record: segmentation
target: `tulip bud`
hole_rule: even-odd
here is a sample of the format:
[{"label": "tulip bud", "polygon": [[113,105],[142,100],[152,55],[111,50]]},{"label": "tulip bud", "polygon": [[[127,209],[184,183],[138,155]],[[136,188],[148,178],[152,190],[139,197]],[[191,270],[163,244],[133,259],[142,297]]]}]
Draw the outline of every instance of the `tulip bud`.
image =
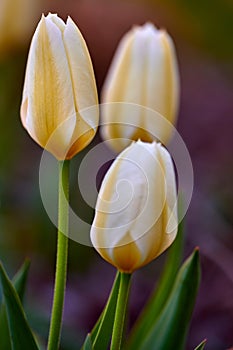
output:
[{"label": "tulip bud", "polygon": [[88,145],[95,135],[98,123],[99,112],[98,107],[98,100],[95,79],[91,61],[86,44],[79,30],[69,16],[65,24],[56,14],[50,14],[46,17],[42,16],[41,20],[38,25],[32,40],[27,64],[21,111],[21,117],[23,125],[27,130],[31,137],[41,146],[49,151],[59,160],[69,159]]},{"label": "tulip bud", "polygon": [[123,272],[130,273],[148,263],[161,254],[164,250],[168,248],[175,239],[177,231],[177,216],[176,203],[177,199],[174,168],[171,157],[167,151],[162,145],[155,142],[151,143],[139,142],[133,143],[118,156],[107,173],[104,179],[98,196],[95,216],[91,230],[91,240],[93,245],[103,258]]},{"label": "tulip bud", "polygon": [[[151,110],[158,112],[166,119],[159,131],[159,140],[166,144],[170,140],[171,136],[172,130],[166,120],[172,124],[175,124],[177,115],[179,98],[179,80],[176,56],[172,39],[164,30],[158,30],[153,24],[147,23],[141,27],[135,27],[131,30],[122,38],[112,62],[102,92],[102,103],[110,103],[104,107],[102,113],[103,121],[102,134],[104,139],[111,140],[110,146],[117,151],[120,151],[133,140],[141,139],[143,141],[152,142],[156,137],[150,134],[156,126],[157,121],[150,118]],[[130,108],[129,103],[138,105],[134,109]],[[126,104],[111,104],[114,102],[123,102]],[[140,106],[147,107],[142,109]]]},{"label": "tulip bud", "polygon": [[28,37],[30,37],[34,28],[36,17],[41,6],[42,0],[34,0],[33,2],[30,0],[1,0],[0,3],[0,52],[4,53],[12,49],[23,46],[28,42]]}]

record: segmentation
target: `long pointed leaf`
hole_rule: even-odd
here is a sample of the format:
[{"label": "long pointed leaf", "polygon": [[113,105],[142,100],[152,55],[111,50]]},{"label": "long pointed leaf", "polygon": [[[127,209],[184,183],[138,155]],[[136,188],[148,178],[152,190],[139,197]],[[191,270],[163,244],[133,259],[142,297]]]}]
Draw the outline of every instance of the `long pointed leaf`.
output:
[{"label": "long pointed leaf", "polygon": [[158,287],[155,289],[139,317],[134,326],[126,346],[127,350],[132,350],[136,349],[143,340],[148,333],[150,329],[155,322],[164,306],[170,293],[178,271],[180,266],[182,257],[183,249],[183,235],[184,225],[182,221],[179,225],[178,230],[177,236],[174,242],[169,250],[163,273],[158,283]]},{"label": "long pointed leaf", "polygon": [[[14,277],[12,282],[22,302],[24,296],[26,284],[27,277],[30,264],[29,260],[26,260],[17,273]],[[1,341],[1,348],[5,350],[11,350],[11,344],[10,335],[7,318],[6,312],[6,308],[4,303],[2,303],[0,310],[0,319]]]},{"label": "long pointed leaf", "polygon": [[0,263],[0,278],[2,286],[3,292],[6,308],[7,316],[9,327],[12,345],[12,349],[15,350],[29,349],[32,350],[38,350],[38,347],[31,330],[27,322],[25,314],[19,297],[14,287],[8,277],[2,265]]},{"label": "long pointed leaf", "polygon": [[[92,344],[93,350],[100,350],[107,349],[111,338],[114,320],[118,293],[119,292],[120,278],[120,274],[121,273],[117,272],[113,286],[106,305],[102,313],[93,329],[88,337],[90,336]],[[88,340],[86,337],[85,344]]]},{"label": "long pointed leaf", "polygon": [[142,345],[137,347],[138,350],[175,350],[183,350],[187,334],[189,328],[189,324],[194,306],[200,279],[200,273],[199,252],[197,248],[182,266],[177,277],[173,288],[166,305],[147,336],[144,340]]},{"label": "long pointed leaf", "polygon": [[93,350],[91,339],[91,338],[90,334],[88,334],[83,345],[83,350]]},{"label": "long pointed leaf", "polygon": [[1,335],[0,348],[4,349],[5,350],[11,350],[11,346],[10,335],[7,318],[5,305],[3,303],[0,310],[0,331]]},{"label": "long pointed leaf", "polygon": [[12,282],[19,297],[22,303],[24,297],[26,286],[29,268],[30,267],[30,263],[29,259],[26,259],[25,261],[14,277],[13,276]]},{"label": "long pointed leaf", "polygon": [[205,340],[203,340],[197,347],[196,346],[194,350],[203,350],[205,347],[207,340],[206,338]]}]

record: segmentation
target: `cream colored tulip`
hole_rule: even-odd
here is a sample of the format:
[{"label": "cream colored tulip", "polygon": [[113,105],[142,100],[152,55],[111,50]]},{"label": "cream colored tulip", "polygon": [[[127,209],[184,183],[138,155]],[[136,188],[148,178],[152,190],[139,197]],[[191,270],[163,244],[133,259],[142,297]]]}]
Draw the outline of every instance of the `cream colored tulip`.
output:
[{"label": "cream colored tulip", "polygon": [[[135,27],[126,34],[122,39],[118,47],[109,70],[102,92],[102,102],[110,104],[103,107],[102,116],[103,127],[101,128],[103,138],[107,140],[111,140],[110,146],[118,152],[122,150],[133,140],[140,139],[144,141],[151,142],[157,138],[149,133],[156,131],[156,123],[161,124],[156,119],[156,115],[151,117],[153,111],[157,112],[163,116],[165,120],[162,126],[158,125],[158,130],[159,136],[157,140],[167,145],[172,136],[172,131],[168,123],[175,124],[177,116],[179,100],[179,78],[176,55],[173,42],[170,36],[163,30],[158,30],[152,23],[147,23],[140,27]],[[128,103],[132,104],[136,104],[133,109]],[[111,104],[116,102],[124,102],[119,104]]]},{"label": "cream colored tulip", "polygon": [[32,40],[28,58],[21,110],[21,118],[24,126],[32,138],[41,146],[49,151],[59,160],[69,159],[88,145],[93,138],[97,129],[99,117],[98,100],[95,79],[92,64],[86,44],[79,30],[69,16],[65,24],[56,14],[50,14],[46,17],[42,16],[41,20],[38,25]]},{"label": "cream colored tulip", "polygon": [[168,152],[162,145],[155,142],[151,143],[138,142],[134,142],[117,157],[104,178],[97,200],[95,216],[91,230],[91,240],[93,245],[103,258],[123,272],[130,273],[148,263],[161,254],[164,250],[168,248],[175,239],[177,231],[177,212],[176,203],[177,199],[176,190],[175,175],[172,160]]},{"label": "cream colored tulip", "polygon": [[0,3],[0,50],[1,54],[13,49],[26,45],[33,32],[37,20],[37,16],[40,10],[41,6],[42,0],[1,0]]}]

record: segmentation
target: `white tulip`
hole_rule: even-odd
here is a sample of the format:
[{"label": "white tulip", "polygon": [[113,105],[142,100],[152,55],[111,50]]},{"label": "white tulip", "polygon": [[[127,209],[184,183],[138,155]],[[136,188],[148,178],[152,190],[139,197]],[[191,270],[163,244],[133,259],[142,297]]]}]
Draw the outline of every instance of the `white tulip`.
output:
[{"label": "white tulip", "polygon": [[46,17],[42,16],[41,20],[38,25],[32,40],[28,58],[21,110],[21,118],[24,126],[30,135],[36,142],[49,151],[59,160],[69,159],[84,148],[93,138],[96,132],[99,118],[98,100],[95,79],[91,59],[85,42],[79,30],[69,16],[65,24],[56,14],[50,14]]},{"label": "white tulip", "polygon": [[146,143],[138,141],[127,148],[117,157],[104,178],[98,197],[95,216],[91,230],[91,240],[93,245],[103,258],[115,266],[121,271],[130,273],[148,263],[159,255],[170,246],[176,237],[177,229],[177,214],[176,203],[177,199],[174,167],[170,155],[162,145],[155,142],[151,143]]},{"label": "white tulip", "polygon": [[[164,145],[168,143],[172,136],[172,130],[168,123],[175,124],[177,116],[179,100],[179,78],[176,55],[173,42],[170,36],[163,30],[158,30],[152,23],[147,23],[140,27],[135,27],[126,34],[122,39],[118,47],[109,70],[102,92],[102,102],[108,104],[103,107],[102,116],[103,126],[101,130],[103,138],[107,140],[112,140],[108,143],[117,152],[122,150],[134,140],[140,139],[149,142],[155,140],[155,136],[150,134],[156,127],[156,119],[151,118],[151,110],[159,113],[165,120],[162,126],[158,125],[159,133],[159,137],[158,141],[163,141]],[[137,104],[134,108],[127,104]],[[116,102],[122,102],[117,105]]]}]

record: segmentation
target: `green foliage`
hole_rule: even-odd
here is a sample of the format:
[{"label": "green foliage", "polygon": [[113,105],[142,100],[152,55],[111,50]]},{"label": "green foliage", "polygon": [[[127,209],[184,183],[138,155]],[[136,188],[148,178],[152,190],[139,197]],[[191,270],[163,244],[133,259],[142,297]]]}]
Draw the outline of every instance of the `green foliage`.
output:
[{"label": "green foliage", "polygon": [[233,35],[233,19],[232,2],[227,0],[204,0],[206,1],[198,0],[179,0],[175,1],[169,0],[148,0],[148,2],[152,3],[155,9],[157,8],[158,4],[168,11],[169,13],[173,13],[172,20],[174,24],[179,23],[179,26],[175,25],[173,29],[177,28],[177,33],[185,37],[188,42],[192,43],[203,51],[207,52],[217,58],[225,61],[231,64],[233,57],[233,41],[228,39]]},{"label": "green foliage", "polygon": [[[229,58],[233,59],[233,46],[229,39],[229,35],[233,33],[232,28],[233,14],[232,10],[232,6],[229,2],[224,0],[220,2],[219,0],[204,0],[206,1],[197,0],[187,1],[183,0],[179,0],[178,5],[186,14],[187,20],[191,21],[190,25],[194,23],[193,30],[193,35],[195,34],[198,41],[204,50],[208,49],[215,55],[219,57]],[[221,23],[221,25],[216,26],[216,23]]]},{"label": "green foliage", "polygon": [[22,298],[24,293],[26,281],[26,277],[29,265],[27,261],[23,267],[16,276],[14,282],[19,292],[18,296],[16,289],[12,283],[9,279],[1,263],[0,266],[0,279],[3,291],[5,305],[11,344],[13,350],[19,350],[24,349],[37,350],[39,349],[36,342],[26,318],[21,302],[20,297]]},{"label": "green foliage", "polygon": [[194,350],[203,350],[205,347],[205,345],[207,341],[206,339],[202,341]]},{"label": "green foliage", "polygon": [[86,338],[83,346],[83,350],[93,350],[91,339],[91,335],[89,333]]},{"label": "green foliage", "polygon": [[[170,350],[174,349],[179,350],[184,350],[186,339],[199,285],[200,277],[200,271],[199,252],[197,248],[180,268],[183,248],[183,227],[182,223],[179,227],[177,238],[169,252],[163,273],[160,279],[157,290],[153,293],[146,306],[135,325],[127,343],[124,349],[131,350]],[[119,273],[116,277],[110,296],[104,310],[92,331],[87,337],[82,349],[86,349],[103,350],[108,348],[113,326],[115,310],[119,288]],[[205,340],[195,349],[200,350],[204,349]]]},{"label": "green foliage", "polygon": [[138,319],[131,333],[131,335],[127,344],[127,349],[135,349],[143,342],[144,338],[148,331],[153,325],[158,317],[165,304],[170,293],[178,271],[181,263],[183,248],[183,222],[181,222],[178,229],[178,233],[175,241],[169,250],[166,263],[164,269],[163,273],[159,281],[158,286],[152,294],[150,298]]},{"label": "green foliage", "polygon": [[3,304],[1,305],[0,314],[0,331],[1,347],[5,350],[11,350],[11,346],[10,335],[9,331],[7,318],[5,305]]},{"label": "green foliage", "polygon": [[21,301],[22,303],[25,294],[26,286],[28,275],[30,264],[30,262],[27,258],[19,270],[13,278],[12,282],[17,293],[18,294]]},{"label": "green foliage", "polygon": [[[12,282],[19,297],[22,302],[25,292],[27,278],[30,264],[29,260],[26,260],[22,266],[14,277],[12,281]],[[11,345],[10,336],[7,318],[6,312],[6,308],[4,303],[2,303],[0,310],[0,321],[1,341],[1,345],[2,349],[7,350],[11,350]]]},{"label": "green foliage", "polygon": [[82,350],[86,349],[85,344],[89,344],[91,340],[93,350],[100,350],[107,349],[111,338],[113,327],[114,320],[115,316],[115,312],[120,283],[120,274],[118,271],[109,297],[106,305],[101,315],[93,329],[86,339]]},{"label": "green foliage", "polygon": [[172,349],[180,350],[184,349],[185,344],[190,321],[194,306],[200,279],[200,274],[199,251],[196,249],[193,253],[182,266],[178,274],[171,293],[163,309],[158,318],[155,318],[155,323],[151,326],[143,340],[143,344],[142,344],[136,348],[140,350],[174,350]]}]

